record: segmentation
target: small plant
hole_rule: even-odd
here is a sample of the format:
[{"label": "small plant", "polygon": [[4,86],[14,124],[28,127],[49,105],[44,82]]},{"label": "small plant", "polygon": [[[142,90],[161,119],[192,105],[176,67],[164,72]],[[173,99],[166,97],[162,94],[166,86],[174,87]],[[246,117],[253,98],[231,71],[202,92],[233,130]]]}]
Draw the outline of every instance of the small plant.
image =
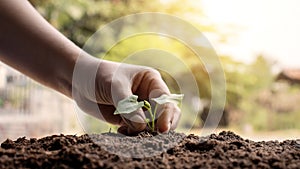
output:
[{"label": "small plant", "polygon": [[132,95],[118,102],[118,103],[115,113],[114,111],[114,115],[121,114],[129,114],[141,108],[144,108],[149,112],[151,119],[146,118],[145,121],[150,129],[154,132],[155,130],[155,121],[158,105],[161,105],[167,103],[172,103],[179,104],[183,98],[183,94],[172,94],[168,95],[164,94],[159,97],[150,99],[152,100],[156,103],[153,111],[151,104],[147,101],[146,100],[142,101],[138,101],[138,96],[134,95]]}]

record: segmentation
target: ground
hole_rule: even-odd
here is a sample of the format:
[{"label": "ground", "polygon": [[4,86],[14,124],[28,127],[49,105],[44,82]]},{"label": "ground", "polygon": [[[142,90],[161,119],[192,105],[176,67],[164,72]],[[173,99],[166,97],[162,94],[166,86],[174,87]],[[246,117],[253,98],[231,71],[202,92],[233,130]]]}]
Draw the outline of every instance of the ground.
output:
[{"label": "ground", "polygon": [[201,137],[194,135],[188,135],[172,132],[154,136],[150,133],[143,133],[134,137],[125,137],[118,134],[110,133],[77,136],[67,135],[56,135],[45,137],[40,139],[30,138],[32,139],[20,138],[14,141],[8,139],[1,144],[0,153],[0,168],[181,168],[246,168],[300,168],[300,140],[288,140],[281,142],[276,141],[256,142],[242,138],[232,132],[227,132],[223,131],[217,135],[213,134],[206,137]]}]

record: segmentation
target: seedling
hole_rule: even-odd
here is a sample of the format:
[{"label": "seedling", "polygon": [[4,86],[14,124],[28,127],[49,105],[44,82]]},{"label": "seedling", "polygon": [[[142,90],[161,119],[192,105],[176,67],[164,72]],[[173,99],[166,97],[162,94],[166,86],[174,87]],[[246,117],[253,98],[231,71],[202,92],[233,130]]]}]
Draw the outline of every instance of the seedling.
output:
[{"label": "seedling", "polygon": [[152,100],[156,103],[153,111],[151,104],[147,101],[146,100],[142,101],[138,101],[138,96],[134,95],[132,95],[118,102],[118,103],[115,113],[114,111],[114,115],[121,114],[129,114],[141,108],[144,108],[149,112],[150,116],[151,119],[146,118],[145,121],[150,129],[154,132],[155,130],[155,120],[157,112],[158,105],[161,105],[166,103],[170,103],[179,104],[183,98],[183,94],[172,94],[168,95],[164,94],[159,97],[150,99]]}]

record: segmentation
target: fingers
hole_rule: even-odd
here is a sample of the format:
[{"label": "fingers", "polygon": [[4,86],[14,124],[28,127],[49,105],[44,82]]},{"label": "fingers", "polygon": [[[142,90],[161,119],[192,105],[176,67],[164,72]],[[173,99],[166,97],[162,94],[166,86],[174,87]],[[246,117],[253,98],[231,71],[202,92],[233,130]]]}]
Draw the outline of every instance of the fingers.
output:
[{"label": "fingers", "polygon": [[[146,124],[145,120],[146,118],[143,110],[141,108],[136,111],[128,114],[121,114],[121,117],[128,127],[127,132],[130,136],[130,134],[134,134],[142,131],[146,128]],[[112,89],[112,94],[113,100],[115,107],[117,107],[119,101],[124,99],[132,95],[131,89],[128,86],[130,85],[126,85],[126,81],[125,80],[125,85],[123,81],[123,85],[119,85],[118,83],[113,83]]]},{"label": "fingers", "polygon": [[126,124],[128,126],[127,131],[127,135],[133,135],[142,131],[145,130],[146,126],[145,118],[146,120],[146,118],[142,109],[139,109],[138,111],[128,114],[121,115],[121,116],[123,120]]},{"label": "fingers", "polygon": [[164,81],[163,81],[159,72],[153,69],[146,69],[142,71],[135,75],[134,81],[133,79],[132,89],[133,93],[135,93],[139,95],[140,99],[145,99],[158,97],[163,94],[170,94],[170,92],[167,86]]},{"label": "fingers", "polygon": [[118,128],[117,132],[124,135],[128,135],[128,127],[126,126],[122,126]]},{"label": "fingers", "polygon": [[[120,101],[134,94],[138,96],[140,100],[151,100],[151,98],[155,98],[165,94],[170,94],[168,87],[162,79],[160,73],[154,69],[129,65],[120,65],[111,61],[109,64],[103,64],[99,72],[99,83],[96,87],[96,93],[97,99],[93,100],[88,97],[80,95],[76,102],[81,104],[80,107],[88,113],[94,116],[110,123],[125,126],[120,129],[120,131],[126,130],[126,134],[132,134],[144,131],[147,125],[145,121],[146,117],[144,111],[140,109],[132,113],[119,115],[112,114]],[[158,115],[157,124],[157,129],[161,132],[165,132],[175,129],[178,123],[180,115],[180,109],[174,104],[167,104],[162,106],[163,108]]]},{"label": "fingers", "polygon": [[115,107],[112,105],[108,105],[98,104],[94,102],[90,101],[86,99],[82,99],[80,103],[77,103],[80,108],[87,113],[95,117],[104,121],[115,125],[122,126],[122,129],[120,133],[127,135],[133,135],[144,130],[146,127],[144,114],[142,110],[134,112],[133,113],[122,116],[118,115],[114,115]]},{"label": "fingers", "polygon": [[[164,81],[163,81],[159,72],[153,69],[147,69],[143,71],[142,71],[136,75],[136,77],[134,80],[132,91],[138,94],[140,98],[141,99],[145,99],[150,100],[151,104],[156,104],[150,99],[159,97],[164,94],[170,94],[170,92],[167,86]],[[168,132],[169,130],[173,130],[177,127],[180,116],[180,110],[177,105],[169,103],[170,104],[161,105],[158,110],[156,124],[156,128],[157,128],[159,132]]]},{"label": "fingers", "polygon": [[86,99],[82,99],[79,101],[77,101],[77,105],[85,112],[97,118],[112,124],[121,126],[125,124],[123,121],[123,120],[120,115],[113,115],[113,113],[115,110],[114,106],[110,105],[101,105]]},{"label": "fingers", "polygon": [[170,130],[175,130],[178,125],[181,115],[181,111],[179,107],[177,106],[175,106],[173,112],[173,120],[171,122],[171,126]]},{"label": "fingers", "polygon": [[167,132],[170,130],[174,130],[177,126],[179,121],[180,115],[180,110],[177,105],[176,105],[172,103],[168,103],[168,104],[161,105],[161,106],[158,111],[158,116],[156,124],[156,129],[157,127],[158,132],[163,133]]},{"label": "fingers", "polygon": [[121,126],[118,130],[118,132],[123,134],[126,135],[134,135],[144,130],[145,129],[144,125],[146,125],[143,119],[145,119],[145,117],[141,116],[144,114],[140,112],[134,112],[129,115],[119,116],[121,115],[115,115],[113,114],[115,110],[114,106],[104,105],[99,105],[100,110],[102,113],[102,115],[106,122],[108,122],[112,124]]},{"label": "fingers", "polygon": [[115,110],[114,106],[108,105],[98,105],[99,108],[101,113],[102,118],[100,119],[114,125],[122,126],[125,125],[125,124],[121,116],[119,115],[113,115],[113,113]]},{"label": "fingers", "polygon": [[[170,130],[175,130],[178,124],[181,115],[180,110],[177,105],[176,105],[172,103],[167,103],[169,104],[160,105],[160,108],[158,109],[156,127],[158,130],[158,132],[164,133],[169,131]],[[155,98],[159,97],[164,94],[170,94],[170,91],[158,72],[157,72],[152,75],[153,77],[148,79],[151,79],[149,83],[149,98]]]},{"label": "fingers", "polygon": [[129,136],[134,136],[138,134],[138,132],[135,132],[131,131],[131,129],[127,126],[122,126],[118,128],[117,132],[124,135]]},{"label": "fingers", "polygon": [[[162,107],[158,109],[158,117],[156,121],[156,129],[161,133],[165,133],[169,131],[170,130],[175,130],[179,122],[180,117],[181,115],[180,110],[178,106],[172,103],[171,103],[160,106]],[[121,126],[118,130],[119,133],[126,135],[134,135],[138,133],[139,131],[134,128],[127,126]]]}]

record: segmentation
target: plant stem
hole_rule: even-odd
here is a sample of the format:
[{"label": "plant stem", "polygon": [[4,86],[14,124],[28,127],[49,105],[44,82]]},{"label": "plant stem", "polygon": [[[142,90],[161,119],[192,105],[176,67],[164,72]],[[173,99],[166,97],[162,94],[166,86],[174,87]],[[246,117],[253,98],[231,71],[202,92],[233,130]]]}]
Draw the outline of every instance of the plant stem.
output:
[{"label": "plant stem", "polygon": [[152,119],[152,125],[153,131],[154,133],[155,125],[155,121],[156,115],[158,104],[156,104],[153,112]]},{"label": "plant stem", "polygon": [[[153,113],[151,107],[151,105],[149,104],[146,104],[150,106],[144,106],[144,108],[145,108],[149,111],[151,118],[152,122],[150,126],[150,121],[148,121],[146,120],[148,127],[152,130],[150,131],[154,132],[154,123],[153,119],[154,119]],[[147,101],[146,103],[148,103]]]},{"label": "plant stem", "polygon": [[152,122],[151,120],[151,124],[150,126],[150,121],[148,121],[146,120],[148,126],[151,130],[153,133],[155,130],[155,121],[158,105],[157,103],[155,106],[154,111],[152,111],[151,104],[150,106],[149,102],[145,101],[146,105],[144,105],[144,109],[145,108],[149,111],[151,118]]},{"label": "plant stem", "polygon": [[147,111],[149,111],[151,117],[152,123],[151,127],[150,127],[153,133],[154,131],[154,119],[153,121],[154,118],[151,108]]},{"label": "plant stem", "polygon": [[149,121],[146,120],[146,122],[149,128],[151,129],[151,127]]}]

